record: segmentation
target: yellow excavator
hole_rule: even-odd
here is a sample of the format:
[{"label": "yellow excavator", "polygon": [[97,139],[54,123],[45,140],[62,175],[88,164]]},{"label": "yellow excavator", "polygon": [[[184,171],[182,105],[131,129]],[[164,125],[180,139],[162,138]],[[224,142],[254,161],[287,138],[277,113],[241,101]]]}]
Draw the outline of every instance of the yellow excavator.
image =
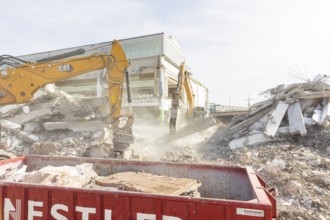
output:
[{"label": "yellow excavator", "polygon": [[176,127],[177,121],[180,102],[182,98],[183,92],[185,89],[188,105],[188,107],[187,118],[190,119],[194,117],[194,106],[195,108],[194,99],[194,95],[191,83],[190,74],[186,71],[186,67],[184,61],[180,66],[178,75],[178,79],[177,83],[176,90],[173,95],[173,97],[171,105],[170,120],[169,124],[171,133],[175,133],[176,131]]},{"label": "yellow excavator", "polygon": [[84,74],[89,72],[106,68],[107,71],[106,78],[108,85],[109,109],[109,114],[106,119],[106,122],[112,125],[113,131],[113,138],[114,148],[116,152],[124,152],[134,141],[132,130],[134,119],[131,113],[123,116],[121,113],[123,85],[126,76],[128,104],[132,103],[129,82],[129,75],[127,70],[129,63],[119,41],[113,40],[110,55],[105,53],[97,53],[87,56],[77,56],[85,53],[85,49],[80,49],[63,54],[31,62],[25,61],[16,57],[8,55],[4,55],[0,56],[0,66],[4,67],[0,73],[0,106],[11,104],[28,103],[32,98],[34,93],[44,85],[57,82],[68,78]]},{"label": "yellow excavator", "polygon": [[[184,62],[179,67],[178,79],[176,89],[173,95],[171,106],[170,117],[169,122],[170,134],[164,136],[160,142],[172,141],[192,134],[206,129],[212,126],[216,123],[214,118],[212,116],[206,117],[205,109],[201,107],[197,107],[194,102],[195,97],[192,85],[192,79],[188,71],[186,71],[186,66]],[[185,92],[188,105],[188,110],[186,116],[189,123],[178,131],[177,130],[177,122],[178,114],[180,106],[180,102],[183,98],[184,90]]]}]

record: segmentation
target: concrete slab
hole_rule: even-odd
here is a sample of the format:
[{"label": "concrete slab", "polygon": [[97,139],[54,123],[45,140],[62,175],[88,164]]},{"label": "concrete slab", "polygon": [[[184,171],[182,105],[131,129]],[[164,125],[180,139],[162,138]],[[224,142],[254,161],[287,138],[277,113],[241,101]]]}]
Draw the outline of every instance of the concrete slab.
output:
[{"label": "concrete slab", "polygon": [[0,121],[1,127],[3,127],[11,129],[21,129],[21,125],[18,124],[4,119],[3,119],[1,120]]},{"label": "concrete slab", "polygon": [[32,111],[27,114],[23,113],[15,115],[15,116],[6,119],[8,120],[21,125],[25,123],[39,118],[46,117],[53,115],[54,113],[55,112],[50,109],[39,109],[41,110]]},{"label": "concrete slab", "polygon": [[43,123],[44,128],[47,130],[53,130],[66,129],[76,131],[94,131],[103,130],[106,125],[106,123],[99,121],[74,121],[72,122],[47,122]]},{"label": "concrete slab", "polygon": [[300,105],[299,101],[289,105],[288,110],[288,117],[290,129],[290,134],[299,134],[302,136],[306,136],[307,134],[304,119]]},{"label": "concrete slab", "polygon": [[321,116],[322,112],[320,109],[315,109],[314,112],[313,117],[312,115],[312,119],[317,123],[320,124],[321,120]]},{"label": "concrete slab", "polygon": [[265,132],[268,136],[273,137],[274,137],[278,129],[285,114],[288,108],[289,104],[286,103],[282,101],[280,101],[277,106],[275,110],[272,112],[268,123],[267,123]]},{"label": "concrete slab", "polygon": [[232,149],[240,148],[246,146],[251,146],[262,143],[270,142],[272,139],[263,133],[258,133],[260,134],[255,134],[243,137],[243,138],[236,139],[229,142],[229,147]]},{"label": "concrete slab", "polygon": [[322,109],[320,121],[320,125],[325,127],[325,126],[329,124],[329,122],[328,122],[330,118],[330,102],[329,102],[326,100],[324,105]]}]

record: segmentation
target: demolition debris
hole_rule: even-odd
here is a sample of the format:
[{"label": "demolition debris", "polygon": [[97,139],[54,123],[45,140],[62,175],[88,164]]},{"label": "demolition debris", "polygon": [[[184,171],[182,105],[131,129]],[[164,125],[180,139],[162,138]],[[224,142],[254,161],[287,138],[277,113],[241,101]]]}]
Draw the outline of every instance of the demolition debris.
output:
[{"label": "demolition debris", "polygon": [[[327,77],[318,75],[313,81],[288,85],[280,85],[265,92],[268,96],[267,100],[254,104],[247,114],[234,118],[228,126],[222,126],[217,130],[213,127],[189,137],[185,137],[165,146],[156,146],[151,142],[165,134],[166,130],[144,122],[144,125],[136,124],[137,141],[144,141],[137,147],[143,159],[156,160],[179,162],[208,163],[246,166],[251,165],[267,184],[278,189],[277,199],[279,219],[329,219],[330,193],[330,134],[329,130],[330,114],[329,104],[330,98],[330,86],[326,83]],[[72,156],[107,157],[111,154],[112,145],[111,138],[111,129],[104,124],[99,127],[92,123],[102,123],[102,113],[98,111],[98,106],[102,106],[106,99],[84,99],[70,96],[50,87],[30,104],[1,107],[2,117],[1,146],[4,151],[0,151],[1,158],[5,159],[30,153],[49,155]],[[90,124],[93,129],[87,130],[89,126],[74,126],[75,121],[83,121]],[[131,186],[130,182],[123,187]]]},{"label": "demolition debris", "polygon": [[264,93],[272,96],[267,100],[257,103],[252,106],[247,114],[234,118],[230,124],[226,127],[220,128],[213,136],[211,142],[221,145],[227,145],[232,149],[240,148],[246,146],[250,146],[272,142],[282,138],[303,137],[308,136],[308,131],[316,127],[325,129],[329,127],[330,115],[330,87],[326,82],[327,76],[318,75],[313,81],[309,82],[286,85],[280,85],[275,88],[269,90]]}]

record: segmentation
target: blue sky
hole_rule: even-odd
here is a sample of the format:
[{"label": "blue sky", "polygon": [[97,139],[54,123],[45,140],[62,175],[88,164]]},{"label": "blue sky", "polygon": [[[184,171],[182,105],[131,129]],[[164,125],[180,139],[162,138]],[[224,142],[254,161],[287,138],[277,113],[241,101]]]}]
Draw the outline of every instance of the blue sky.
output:
[{"label": "blue sky", "polygon": [[0,24],[2,29],[0,36],[0,54],[20,55],[44,51],[132,37],[162,32],[176,36],[185,54],[187,63],[196,78],[209,88],[211,101],[221,104],[241,105],[246,106],[248,95],[255,102],[263,99],[258,93],[281,84],[297,83],[312,78],[317,74],[330,74],[330,61],[330,2],[325,0],[226,0],[178,1],[124,0],[120,1],[104,0],[89,1],[85,0],[58,0],[51,1],[39,0],[19,1],[15,0],[7,1],[1,0]]}]

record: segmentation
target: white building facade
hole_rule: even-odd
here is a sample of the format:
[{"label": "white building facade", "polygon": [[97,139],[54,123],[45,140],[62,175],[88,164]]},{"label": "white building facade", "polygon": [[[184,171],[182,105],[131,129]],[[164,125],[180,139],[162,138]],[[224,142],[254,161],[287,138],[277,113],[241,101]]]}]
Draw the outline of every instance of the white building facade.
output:
[{"label": "white building facade", "polygon": [[[132,103],[133,111],[138,117],[144,115],[146,111],[153,117],[158,118],[160,122],[166,121],[171,105],[172,93],[174,92],[177,82],[177,76],[180,64],[186,60],[180,47],[175,38],[164,33],[155,34],[119,40],[123,48],[130,63],[129,71],[132,96]],[[102,69],[75,77],[56,83],[60,89],[74,95],[76,94],[88,96],[95,96],[99,97],[107,95],[106,89],[102,86],[101,77]],[[76,47],[44,52],[21,56],[18,58],[29,61],[34,61],[72,51],[81,48],[85,49],[86,53],[81,56],[100,52],[109,53],[111,49],[111,41],[107,42],[92,44]],[[205,108],[206,111],[208,107],[208,89],[194,78],[193,83],[195,98],[195,106]],[[124,90],[123,101],[123,107],[127,106],[126,93]],[[183,103],[183,110],[187,107],[186,103]]]}]

